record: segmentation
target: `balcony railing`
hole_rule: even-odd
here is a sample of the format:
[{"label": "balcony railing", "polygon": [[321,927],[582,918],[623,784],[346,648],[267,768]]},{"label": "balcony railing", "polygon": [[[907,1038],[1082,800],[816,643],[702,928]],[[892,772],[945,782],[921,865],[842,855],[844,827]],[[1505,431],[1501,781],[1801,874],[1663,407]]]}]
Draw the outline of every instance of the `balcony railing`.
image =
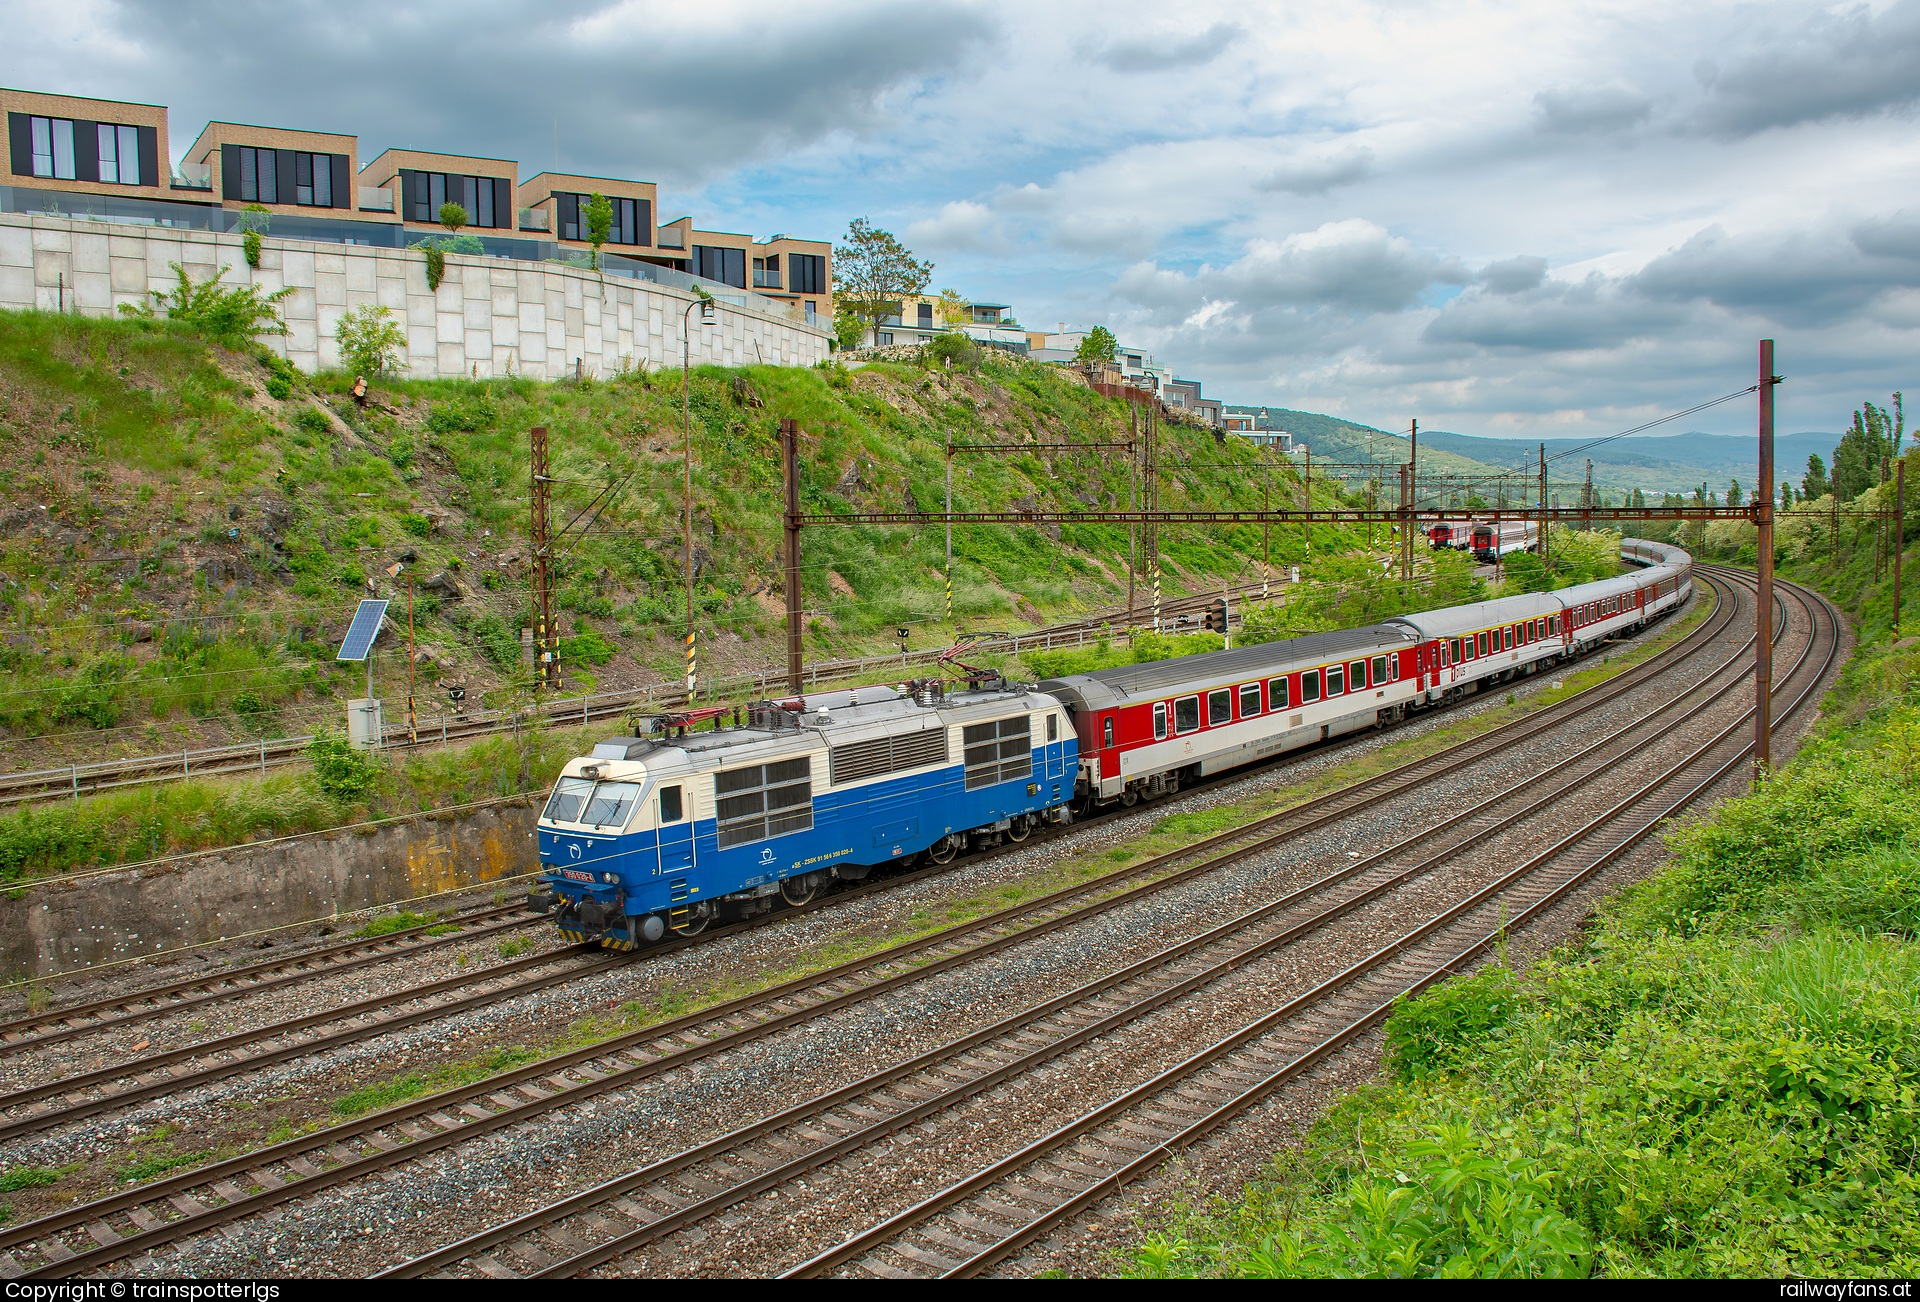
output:
[{"label": "balcony railing", "polygon": [[174,169],[172,188],[183,189],[211,190],[211,163],[182,163]]},{"label": "balcony railing", "polygon": [[520,208],[517,214],[518,229],[525,231],[540,231],[545,232],[551,229],[549,212],[543,208]]},{"label": "balcony railing", "polygon": [[782,288],[782,282],[781,273],[777,270],[754,270],[753,275],[753,287],[778,289]]},{"label": "balcony railing", "polygon": [[386,187],[359,186],[358,191],[358,206],[361,211],[390,213],[394,211],[394,198],[392,190]]}]

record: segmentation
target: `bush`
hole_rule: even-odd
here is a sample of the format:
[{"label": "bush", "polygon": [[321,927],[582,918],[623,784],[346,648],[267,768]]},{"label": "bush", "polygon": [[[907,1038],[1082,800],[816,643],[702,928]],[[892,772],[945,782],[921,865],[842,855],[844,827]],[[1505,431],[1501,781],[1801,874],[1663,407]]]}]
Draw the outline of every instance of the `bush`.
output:
[{"label": "bush", "polygon": [[164,320],[228,347],[240,349],[259,335],[287,335],[288,331],[277,310],[277,304],[296,292],[290,287],[265,295],[257,284],[220,289],[219,282],[230,268],[223,264],[212,279],[195,285],[181,263],[169,263],[178,281],[172,291],[149,290],[150,303],[121,305],[120,311],[127,316],[151,320],[161,317],[160,308],[165,308]]},{"label": "bush", "polygon": [[336,330],[336,339],[343,365],[351,372],[371,378],[392,374],[405,366],[406,335],[399,323],[393,319],[390,309],[383,305],[364,304],[342,315]]},{"label": "bush", "polygon": [[923,356],[928,364],[966,370],[977,370],[982,363],[983,355],[981,347],[965,334],[955,331],[948,331],[937,336],[924,345]]},{"label": "bush", "polygon": [[436,291],[444,278],[445,264],[444,253],[436,246],[430,243],[425,248],[426,277],[430,291]]},{"label": "bush", "polygon": [[363,752],[354,749],[344,737],[323,735],[315,738],[307,747],[307,755],[312,764],[316,784],[327,797],[342,804],[357,804],[373,791],[380,778],[380,767]]},{"label": "bush", "polygon": [[295,425],[311,434],[326,435],[332,431],[332,423],[327,414],[312,406],[304,406],[294,416]]},{"label": "bush", "polygon": [[618,652],[619,648],[591,629],[586,629],[575,635],[559,639],[558,650],[562,663],[585,663],[598,666],[608,663]]}]

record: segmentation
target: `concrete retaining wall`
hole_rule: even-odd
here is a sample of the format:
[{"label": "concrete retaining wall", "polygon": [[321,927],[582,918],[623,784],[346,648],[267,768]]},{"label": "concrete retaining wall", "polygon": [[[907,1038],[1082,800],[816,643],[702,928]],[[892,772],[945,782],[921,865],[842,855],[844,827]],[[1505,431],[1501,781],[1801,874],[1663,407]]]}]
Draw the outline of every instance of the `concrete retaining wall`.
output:
[{"label": "concrete retaining wall", "polygon": [[[409,378],[518,375],[551,380],[572,372],[578,359],[590,375],[643,365],[656,369],[681,365],[681,314],[695,298],[687,291],[556,264],[447,254],[445,278],[436,292],[427,287],[424,255],[420,251],[318,243],[264,236],[260,269],[247,266],[239,234],[91,222],[58,217],[0,214],[0,308],[59,308],[102,317],[178,284],[170,263],[180,263],[197,283],[227,267],[223,283],[296,291],[278,307],[291,333],[262,341],[308,372],[340,364],[334,335],[341,314],[363,304],[384,304],[407,329]],[[715,325],[691,327],[693,364],[809,366],[828,357],[826,325],[722,303]]]},{"label": "concrete retaining wall", "polygon": [[399,822],[320,833],[190,856],[120,871],[49,881],[0,901],[0,965],[10,977],[48,975],[333,916],[508,878],[538,868],[533,832],[540,801],[531,799],[445,815],[425,815]]}]

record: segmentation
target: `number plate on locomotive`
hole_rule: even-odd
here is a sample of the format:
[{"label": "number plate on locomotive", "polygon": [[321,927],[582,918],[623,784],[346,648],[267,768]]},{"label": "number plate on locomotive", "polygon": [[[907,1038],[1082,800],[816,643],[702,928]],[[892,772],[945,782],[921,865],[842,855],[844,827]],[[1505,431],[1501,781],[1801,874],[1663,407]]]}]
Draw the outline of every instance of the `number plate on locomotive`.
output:
[{"label": "number plate on locomotive", "polygon": [[594,879],[592,873],[569,869],[561,869],[561,875],[570,880],[591,883]]}]

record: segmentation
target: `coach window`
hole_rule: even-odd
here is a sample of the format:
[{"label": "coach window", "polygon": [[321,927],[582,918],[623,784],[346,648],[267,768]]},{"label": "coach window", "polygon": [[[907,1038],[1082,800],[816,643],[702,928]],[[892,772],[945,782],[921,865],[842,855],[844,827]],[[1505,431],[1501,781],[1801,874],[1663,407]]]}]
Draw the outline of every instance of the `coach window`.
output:
[{"label": "coach window", "polygon": [[1367,661],[1354,661],[1349,666],[1349,682],[1352,690],[1359,690],[1368,686]]},{"label": "coach window", "polygon": [[1261,697],[1259,684],[1255,683],[1242,685],[1239,690],[1240,717],[1245,718],[1256,716],[1261,713]]},{"label": "coach window", "polygon": [[1373,685],[1380,686],[1387,681],[1387,673],[1388,657],[1374,657],[1371,662],[1371,676]]},{"label": "coach window", "polygon": [[1559,632],[1559,618],[1557,615],[1548,617],[1548,629],[1549,635],[1557,635]]},{"label": "coach window", "polygon": [[1153,706],[1153,723],[1154,735],[1156,739],[1164,739],[1167,735],[1167,708],[1165,702],[1156,702]]},{"label": "coach window", "polygon": [[1341,665],[1333,665],[1326,668],[1326,693],[1329,698],[1343,694],[1346,690],[1345,675],[1345,667]]},{"label": "coach window", "polygon": [[1217,726],[1232,722],[1232,691],[1228,689],[1220,689],[1208,693],[1208,726]]},{"label": "coach window", "polygon": [[1316,701],[1321,698],[1321,676],[1319,670],[1312,670],[1301,673],[1302,690],[1300,695],[1302,704],[1309,703]]},{"label": "coach window", "polygon": [[1461,639],[1451,639],[1449,646],[1451,654],[1450,661],[1453,665],[1461,662],[1462,658],[1462,652]]},{"label": "coach window", "polygon": [[1268,708],[1275,712],[1289,708],[1289,699],[1288,680],[1283,677],[1270,680],[1268,684]]},{"label": "coach window", "polygon": [[1197,729],[1200,725],[1200,698],[1196,695],[1177,699],[1174,704],[1174,714],[1175,730],[1177,734],[1183,734]]},{"label": "coach window", "polygon": [[1514,644],[1514,631],[1512,627],[1507,627],[1503,632],[1503,645],[1502,649],[1512,649]]},{"label": "coach window", "polygon": [[1112,748],[1115,743],[1115,726],[1113,716],[1109,715],[1103,719],[1103,748]]},{"label": "coach window", "polygon": [[682,787],[676,786],[662,787],[659,793],[659,820],[662,825],[678,822],[683,818]]}]

